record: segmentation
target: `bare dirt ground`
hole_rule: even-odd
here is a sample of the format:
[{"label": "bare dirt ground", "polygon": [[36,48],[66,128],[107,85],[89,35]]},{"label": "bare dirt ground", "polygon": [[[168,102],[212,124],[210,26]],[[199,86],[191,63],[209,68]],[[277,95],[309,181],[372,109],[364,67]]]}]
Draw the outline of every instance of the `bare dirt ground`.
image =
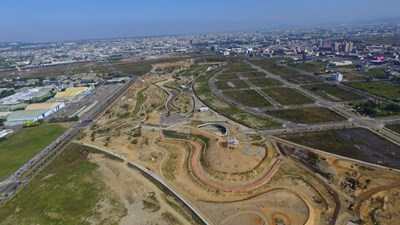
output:
[{"label": "bare dirt ground", "polygon": [[[99,165],[98,174],[106,185],[108,190],[118,197],[119,199],[127,209],[127,215],[120,219],[120,225],[137,224],[191,224],[188,220],[173,208],[166,200],[165,194],[156,186],[144,177],[138,172],[128,167],[123,163],[118,162],[105,158],[100,155],[91,155],[91,161]],[[175,218],[177,223],[172,223],[163,218],[163,213],[167,213],[171,215]]]}]

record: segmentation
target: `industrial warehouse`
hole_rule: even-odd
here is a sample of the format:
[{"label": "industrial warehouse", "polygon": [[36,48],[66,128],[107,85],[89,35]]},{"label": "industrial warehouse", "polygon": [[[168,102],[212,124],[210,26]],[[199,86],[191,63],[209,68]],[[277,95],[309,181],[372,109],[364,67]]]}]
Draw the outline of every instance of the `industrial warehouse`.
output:
[{"label": "industrial warehouse", "polygon": [[21,125],[28,122],[35,122],[44,118],[52,114],[65,106],[66,105],[62,102],[58,102],[54,103],[37,103],[28,105],[25,110],[21,110],[13,112],[12,113],[8,115],[7,119],[4,123],[4,125],[9,126]]}]

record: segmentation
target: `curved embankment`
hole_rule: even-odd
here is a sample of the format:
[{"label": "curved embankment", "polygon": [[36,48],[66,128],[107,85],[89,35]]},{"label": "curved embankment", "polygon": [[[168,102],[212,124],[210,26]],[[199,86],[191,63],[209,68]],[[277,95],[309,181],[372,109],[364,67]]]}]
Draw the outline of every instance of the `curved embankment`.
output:
[{"label": "curved embankment", "polygon": [[201,148],[198,143],[195,143],[194,141],[178,139],[168,139],[163,135],[161,130],[160,135],[161,140],[173,141],[180,142],[186,142],[190,144],[193,148],[194,152],[191,157],[190,160],[191,167],[196,177],[202,182],[207,185],[222,191],[246,191],[258,188],[268,182],[271,178],[279,169],[282,163],[281,159],[276,159],[273,164],[270,170],[261,179],[254,183],[246,185],[240,186],[227,187],[217,183],[207,177],[200,171],[199,166],[200,160],[199,160],[201,152]]}]

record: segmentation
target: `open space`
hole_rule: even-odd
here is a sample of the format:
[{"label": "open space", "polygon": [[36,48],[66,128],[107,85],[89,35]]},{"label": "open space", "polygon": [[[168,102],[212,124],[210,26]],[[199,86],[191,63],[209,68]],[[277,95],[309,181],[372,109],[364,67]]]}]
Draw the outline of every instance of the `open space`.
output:
[{"label": "open space", "polygon": [[297,105],[308,104],[313,103],[313,100],[312,100],[300,93],[290,88],[282,87],[276,87],[278,88],[273,88],[263,89],[264,92],[268,95],[274,99],[279,103],[283,105]]},{"label": "open space", "polygon": [[267,111],[266,113],[272,116],[297,123],[304,124],[320,123],[338,121],[342,121],[346,120],[346,118],[329,109],[320,107],[316,107],[314,108],[293,109],[285,110]]},{"label": "open space", "polygon": [[316,77],[308,75],[295,75],[293,76],[284,76],[283,78],[288,81],[295,84],[306,84],[317,83],[321,83],[322,81]]},{"label": "open space", "polygon": [[270,78],[254,78],[250,79],[247,79],[256,86],[262,88],[266,88],[272,86],[277,86],[282,84],[278,81]]},{"label": "open space", "polygon": [[346,90],[337,86],[338,85],[322,84],[318,84],[314,85],[309,85],[301,86],[304,88],[311,91],[316,94],[328,100],[336,102],[343,101],[348,101],[359,100],[364,99],[364,97],[351,91]]},{"label": "open space", "polygon": [[11,136],[6,140],[0,142],[0,180],[5,179],[20,167],[53,141],[62,134],[66,130],[62,126],[55,124],[45,125],[37,127],[29,128],[25,128],[15,134]]},{"label": "open space", "polygon": [[251,107],[266,107],[271,105],[267,100],[254,90],[246,90],[244,91],[234,91],[224,92],[223,94],[230,98],[234,101],[239,103],[240,104]]},{"label": "open space", "polygon": [[236,89],[245,88],[249,88],[249,87],[244,81],[240,80],[219,80],[221,81],[216,81],[215,83],[219,89],[223,90],[228,89]]},{"label": "open space", "polygon": [[400,98],[400,90],[399,85],[396,85],[392,83],[386,82],[375,81],[373,82],[349,82],[345,84],[349,86],[363,91],[372,94],[389,99],[390,100],[397,100],[397,102]]},{"label": "open space", "polygon": [[395,144],[365,129],[359,128],[349,129],[335,130],[315,132],[294,134],[282,135],[278,136],[284,139],[300,144],[317,149],[347,157],[372,163],[400,169],[400,148]]}]

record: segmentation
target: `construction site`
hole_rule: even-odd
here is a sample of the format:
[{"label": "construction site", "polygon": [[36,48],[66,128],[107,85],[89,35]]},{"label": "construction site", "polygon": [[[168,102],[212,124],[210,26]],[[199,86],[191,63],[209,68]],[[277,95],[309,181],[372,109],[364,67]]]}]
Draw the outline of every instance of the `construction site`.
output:
[{"label": "construction site", "polygon": [[[123,156],[129,162],[134,162],[143,166],[160,177],[194,206],[205,217],[210,224],[275,224],[280,225],[299,224],[345,224],[349,221],[370,220],[372,214],[376,217],[385,217],[388,213],[392,218],[400,216],[396,213],[382,210],[389,204],[397,204],[398,189],[386,189],[400,185],[399,172],[342,158],[271,136],[260,136],[253,130],[226,118],[205,106],[190,89],[191,78],[180,76],[182,72],[194,66],[186,61],[153,65],[153,72],[143,77],[98,120],[96,124],[85,131],[78,143]],[[205,69],[200,73],[207,73],[212,64],[199,64]],[[371,206],[375,207],[372,212]]]}]

